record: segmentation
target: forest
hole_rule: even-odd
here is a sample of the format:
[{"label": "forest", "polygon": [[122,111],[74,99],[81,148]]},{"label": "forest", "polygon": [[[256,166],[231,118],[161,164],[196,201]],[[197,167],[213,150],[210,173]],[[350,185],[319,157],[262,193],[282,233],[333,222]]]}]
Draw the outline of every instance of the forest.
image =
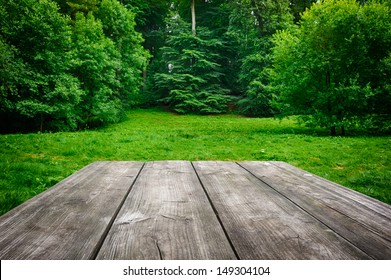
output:
[{"label": "forest", "polygon": [[313,127],[327,128],[331,135],[345,135],[347,130],[361,129],[374,134],[391,133],[391,1],[387,0],[189,0],[0,0],[0,133],[60,131],[76,131],[122,121],[130,108],[147,108],[162,106],[179,114],[213,114],[234,113],[254,117],[282,117],[296,115],[301,122]]}]

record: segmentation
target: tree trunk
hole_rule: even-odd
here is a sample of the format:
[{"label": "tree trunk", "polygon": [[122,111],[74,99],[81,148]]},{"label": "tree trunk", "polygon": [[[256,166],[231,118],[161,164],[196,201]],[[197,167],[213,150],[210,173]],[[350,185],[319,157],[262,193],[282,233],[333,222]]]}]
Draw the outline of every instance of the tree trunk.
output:
[{"label": "tree trunk", "polygon": [[191,8],[192,24],[192,32],[193,36],[196,36],[196,21],[195,4],[195,0],[189,0],[191,1],[190,5],[191,3]]}]

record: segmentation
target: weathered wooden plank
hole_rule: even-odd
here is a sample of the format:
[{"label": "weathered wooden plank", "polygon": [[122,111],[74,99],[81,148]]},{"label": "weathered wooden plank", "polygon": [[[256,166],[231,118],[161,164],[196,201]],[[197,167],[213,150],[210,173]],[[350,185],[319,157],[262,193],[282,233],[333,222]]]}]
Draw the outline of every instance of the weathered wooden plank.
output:
[{"label": "weathered wooden plank", "polygon": [[215,208],[236,251],[241,259],[366,259],[370,257],[341,237],[290,201],[235,163],[229,162],[194,162],[194,166]]},{"label": "weathered wooden plank", "polygon": [[391,207],[381,202],[309,173],[285,163],[279,162],[245,162],[240,164],[256,176],[319,220],[333,230],[375,259],[391,259]]},{"label": "weathered wooden plank", "polygon": [[11,211],[0,217],[0,259],[89,259],[94,257],[113,219],[143,164],[138,162],[97,162],[88,166],[44,192]]},{"label": "weathered wooden plank", "polygon": [[[373,226],[378,227],[378,226],[387,228],[387,233],[390,237],[391,206],[380,201],[333,182],[321,177],[320,177],[284,162],[272,161],[270,163],[291,173],[299,177],[311,182],[323,190],[327,190],[332,193],[345,200],[350,202],[354,207],[358,207],[367,211],[369,215],[373,215],[369,211],[378,216],[382,216],[388,219],[380,225],[376,224]],[[355,215],[355,218],[363,217],[364,221],[371,222],[371,219],[366,218],[369,216],[361,216],[361,212],[359,215]]]},{"label": "weathered wooden plank", "polygon": [[235,255],[202,188],[190,162],[178,161],[165,161],[163,162],[151,162],[146,164],[123,206],[96,259],[235,259]]}]

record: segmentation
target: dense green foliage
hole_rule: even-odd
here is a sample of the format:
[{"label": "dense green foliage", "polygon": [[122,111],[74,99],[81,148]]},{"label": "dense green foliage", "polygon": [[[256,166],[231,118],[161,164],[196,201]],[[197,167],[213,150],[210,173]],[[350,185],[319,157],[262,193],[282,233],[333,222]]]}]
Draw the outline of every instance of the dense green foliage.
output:
[{"label": "dense green foliage", "polygon": [[158,51],[164,44],[164,40],[165,20],[169,12],[169,7],[171,3],[171,0],[120,0],[123,5],[134,12],[136,16],[135,20],[136,22],[136,30],[142,33],[144,40],[144,46],[152,55],[156,55]]},{"label": "dense green foliage", "polygon": [[218,62],[218,51],[223,45],[221,41],[213,38],[208,30],[202,29],[198,29],[198,36],[193,36],[187,25],[179,18],[172,20],[170,27],[170,35],[167,41],[167,46],[161,48],[163,55],[163,60],[167,62],[167,69],[163,73],[155,73],[154,80],[156,91],[162,91],[163,101],[170,105],[176,112],[183,113],[220,113],[225,111],[229,99],[225,94],[229,92],[221,86],[221,79],[222,73],[221,66]]},{"label": "dense green foliage", "polygon": [[73,113],[81,100],[83,93],[79,88],[79,81],[69,73],[72,60],[69,50],[71,49],[71,29],[66,19],[59,14],[56,5],[52,1],[42,0],[38,3],[34,0],[18,1],[14,0],[8,1],[2,0],[0,6],[0,16],[1,24],[0,37],[8,57],[8,61],[2,68],[3,76],[12,78],[2,81],[1,94],[0,114],[3,121],[6,120],[8,126],[13,117],[30,123],[34,123],[42,129],[44,124],[50,119],[51,126],[67,126],[75,129],[78,117]]},{"label": "dense green foliage", "polygon": [[137,106],[165,105],[180,113],[206,114],[233,111],[250,116],[261,117],[299,115],[308,125],[327,127],[333,135],[360,126],[377,133],[391,132],[391,37],[390,0],[243,0],[239,1],[217,0],[17,0],[0,0],[1,25],[0,30],[1,65],[0,72],[0,103],[1,131],[37,131],[76,130],[121,121],[126,109]]},{"label": "dense green foliage", "polygon": [[92,162],[100,160],[136,160],[141,161],[174,159],[181,160],[279,160],[287,162],[326,178],[344,185],[391,204],[391,152],[390,148],[391,137],[367,137],[358,135],[354,137],[327,137],[327,130],[313,129],[297,125],[294,119],[285,119],[281,121],[270,118],[245,118],[232,115],[209,116],[177,115],[158,110],[133,110],[128,113],[126,121],[95,130],[69,133],[70,132],[15,135],[0,135],[0,151],[2,155],[0,162],[0,213],[4,213],[27,199],[48,188],[77,170]]},{"label": "dense green foliage", "polygon": [[[2,50],[1,63],[0,112],[1,124],[0,129],[4,131],[42,130],[73,130],[83,127],[118,121],[124,114],[124,110],[139,102],[137,97],[142,79],[141,73],[145,66],[146,54],[141,46],[142,38],[134,29],[134,14],[115,0],[91,1],[80,1],[76,4],[60,2],[64,7],[69,6],[69,16],[61,14],[56,3],[50,0],[28,0],[24,1],[10,0],[0,0],[0,46]],[[95,11],[99,20],[94,15]]]},{"label": "dense green foliage", "polygon": [[[219,106],[235,100],[237,110],[244,114],[252,116],[268,116],[300,114],[308,124],[330,128],[331,134],[335,135],[339,126],[343,135],[346,128],[365,127],[372,131],[389,131],[390,115],[390,17],[389,3],[385,1],[328,0],[324,1],[247,0],[237,1],[195,1],[197,17],[197,32],[191,32],[190,24],[192,20],[189,1],[173,1],[167,19],[165,44],[153,59],[149,74],[149,100],[168,102],[174,110],[184,113],[205,113],[220,112],[226,108]],[[196,52],[203,55],[202,59],[219,67],[217,72],[207,68],[193,69]],[[206,82],[205,75],[218,74],[217,84],[224,92],[223,96],[207,89],[216,82]],[[211,108],[204,104],[212,97],[219,109]],[[205,39],[209,42],[219,42],[219,48],[214,44],[206,44]],[[190,39],[197,41],[204,44],[189,43]],[[205,29],[209,32],[207,38],[203,37]],[[177,23],[185,20],[187,25]],[[214,59],[204,56],[209,53]]]},{"label": "dense green foliage", "polygon": [[120,56],[120,67],[116,69],[119,83],[118,88],[119,97],[123,99],[124,103],[132,106],[139,103],[138,96],[139,90],[142,85],[139,73],[137,70],[144,70],[146,66],[145,58],[148,57],[148,53],[142,48],[141,44],[143,41],[141,34],[135,31],[135,15],[118,2],[115,0],[102,0],[101,6],[97,12],[97,16],[102,23],[103,30],[106,37],[111,39],[114,43],[117,50]]},{"label": "dense green foliage", "polygon": [[302,114],[305,121],[331,129],[331,133],[335,136],[337,127],[341,127],[341,133],[345,134],[345,128],[363,124],[371,120],[374,114],[389,114],[391,106],[390,76],[391,70],[389,62],[391,57],[391,10],[384,5],[373,3],[362,6],[353,0],[329,0],[314,5],[303,14],[299,29],[280,32],[275,36],[275,46],[273,50],[274,67],[272,79],[278,93],[282,110],[287,114]]},{"label": "dense green foliage", "polygon": [[261,1],[251,1],[247,0],[236,4],[232,13],[228,34],[231,40],[235,42],[237,51],[237,58],[240,62],[238,72],[238,79],[239,89],[243,97],[238,103],[241,112],[250,116],[261,116],[266,117],[275,115],[278,111],[272,106],[273,92],[270,86],[268,72],[272,62],[270,54],[272,45],[272,35],[278,30],[287,28],[292,25],[292,18],[289,9],[289,1],[282,0],[278,1],[271,0]]}]

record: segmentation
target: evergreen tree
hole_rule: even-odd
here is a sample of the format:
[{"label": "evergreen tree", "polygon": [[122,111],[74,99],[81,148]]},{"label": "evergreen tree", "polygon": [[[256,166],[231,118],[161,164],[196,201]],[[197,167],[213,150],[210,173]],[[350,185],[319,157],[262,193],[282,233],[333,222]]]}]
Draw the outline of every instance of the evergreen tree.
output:
[{"label": "evergreen tree", "polygon": [[211,37],[211,33],[207,29],[199,27],[197,30],[197,36],[194,36],[189,25],[182,21],[178,15],[174,15],[169,26],[167,44],[161,50],[163,54],[162,59],[166,67],[163,71],[154,75],[154,79],[155,89],[159,88],[162,92],[163,100],[167,103],[176,111],[180,113],[220,113],[226,110],[229,99],[226,94],[230,91],[221,87],[221,81],[222,75],[221,66],[216,62],[219,58],[218,53],[218,49],[222,47],[222,42]]}]

